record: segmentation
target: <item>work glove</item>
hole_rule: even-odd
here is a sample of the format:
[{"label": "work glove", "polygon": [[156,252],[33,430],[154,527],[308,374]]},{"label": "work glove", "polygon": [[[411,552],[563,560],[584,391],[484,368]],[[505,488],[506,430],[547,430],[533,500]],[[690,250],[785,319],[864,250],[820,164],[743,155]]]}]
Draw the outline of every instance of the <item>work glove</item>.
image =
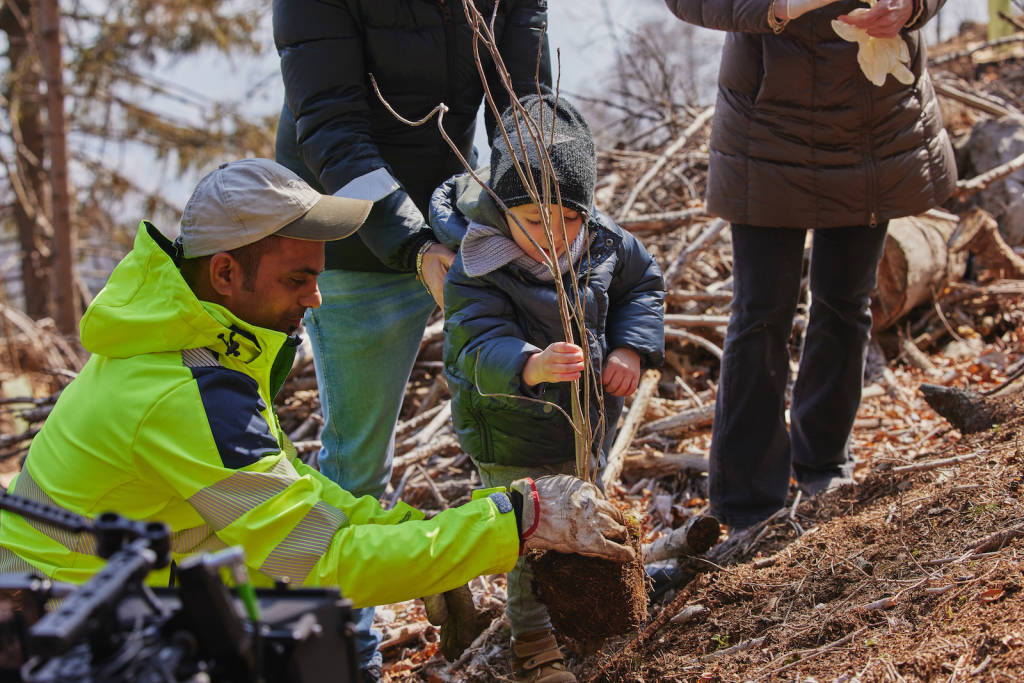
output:
[{"label": "work glove", "polygon": [[542,477],[536,480],[526,478],[512,482],[510,489],[522,497],[521,520],[522,551],[534,548],[552,550],[564,553],[575,553],[620,562],[627,562],[635,557],[635,549],[625,544],[627,536],[622,513],[604,498],[597,487],[574,476],[564,474]]},{"label": "work glove", "polygon": [[440,650],[448,661],[455,661],[491,621],[489,615],[477,609],[471,591],[467,584],[448,591],[424,597],[423,601],[428,620],[432,624],[440,627]]},{"label": "work glove", "polygon": [[[914,84],[915,77],[909,69],[910,57],[908,46],[899,35],[886,38],[871,37],[865,30],[837,19],[830,23],[838,36],[845,40],[858,43],[858,62],[861,69],[870,82],[877,86],[882,86],[890,73],[899,81],[906,85]],[[852,17],[867,12],[867,8],[858,8],[849,13]],[[869,6],[874,6],[876,0],[865,0]]]}]

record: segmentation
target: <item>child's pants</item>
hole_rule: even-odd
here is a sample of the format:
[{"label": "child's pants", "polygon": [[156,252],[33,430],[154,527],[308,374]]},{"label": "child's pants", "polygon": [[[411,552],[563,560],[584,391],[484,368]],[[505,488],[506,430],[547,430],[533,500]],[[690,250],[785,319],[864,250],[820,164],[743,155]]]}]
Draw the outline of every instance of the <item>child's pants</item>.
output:
[{"label": "child's pants", "polygon": [[[515,566],[507,575],[507,596],[506,611],[510,624],[513,638],[525,633],[551,628],[551,623],[546,607],[535,598],[532,587],[533,572],[525,557],[520,557]],[[508,486],[515,480],[526,477],[536,478],[547,475],[575,473],[575,461],[569,461],[555,465],[520,467],[481,463],[475,463],[486,487]]]}]

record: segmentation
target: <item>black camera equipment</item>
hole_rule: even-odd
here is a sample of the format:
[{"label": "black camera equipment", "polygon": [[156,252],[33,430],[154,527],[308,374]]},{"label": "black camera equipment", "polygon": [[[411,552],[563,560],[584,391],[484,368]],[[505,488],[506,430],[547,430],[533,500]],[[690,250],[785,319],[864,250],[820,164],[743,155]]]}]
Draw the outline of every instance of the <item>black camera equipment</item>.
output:
[{"label": "black camera equipment", "polygon": [[[163,523],[132,521],[114,513],[104,513],[94,520],[0,491],[0,508],[69,532],[94,534],[99,555],[108,560],[106,566],[81,586],[54,582],[32,574],[0,574],[0,643],[0,680],[21,680],[27,683],[209,683],[341,683],[361,681],[350,602],[335,589],[278,588],[254,590],[248,580],[240,547],[189,557],[175,568],[176,588],[150,588],[144,581],[150,571],[170,565],[170,530]],[[221,578],[221,569],[231,572],[235,586],[230,591]]]}]

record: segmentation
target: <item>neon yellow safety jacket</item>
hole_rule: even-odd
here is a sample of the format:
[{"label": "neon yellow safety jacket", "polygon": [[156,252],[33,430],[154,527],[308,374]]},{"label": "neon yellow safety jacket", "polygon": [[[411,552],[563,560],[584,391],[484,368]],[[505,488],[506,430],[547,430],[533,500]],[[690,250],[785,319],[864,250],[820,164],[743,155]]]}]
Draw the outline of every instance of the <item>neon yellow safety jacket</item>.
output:
[{"label": "neon yellow safety jacket", "polygon": [[[297,338],[245,323],[220,306],[198,300],[182,278],[170,255],[173,246],[149,222],[142,222],[131,250],[85,313],[80,326],[83,345],[93,354],[77,378],[65,389],[29,451],[25,465],[10,492],[93,518],[109,510],[134,519],[162,521],[171,527],[174,558],[240,544],[258,583],[286,579],[294,585],[337,586],[358,606],[389,603],[449,590],[480,574],[508,572],[520,551],[515,518],[504,494],[488,492],[469,503],[425,521],[422,513],[403,503],[387,511],[372,497],[356,498],[298,460],[270,405],[293,361]],[[83,582],[104,565],[89,534],[74,535],[5,511],[0,514],[0,572],[33,571],[62,581]],[[167,585],[167,569],[149,575],[152,584]]]}]

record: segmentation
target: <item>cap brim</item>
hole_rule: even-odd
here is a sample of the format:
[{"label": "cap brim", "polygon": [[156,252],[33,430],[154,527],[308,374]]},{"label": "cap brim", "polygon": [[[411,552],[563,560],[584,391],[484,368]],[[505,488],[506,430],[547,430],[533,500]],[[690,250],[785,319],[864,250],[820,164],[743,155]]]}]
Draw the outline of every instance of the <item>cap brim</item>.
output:
[{"label": "cap brim", "polygon": [[275,234],[291,238],[314,241],[330,241],[349,237],[361,227],[373,205],[372,201],[325,195],[303,215],[282,227]]}]

